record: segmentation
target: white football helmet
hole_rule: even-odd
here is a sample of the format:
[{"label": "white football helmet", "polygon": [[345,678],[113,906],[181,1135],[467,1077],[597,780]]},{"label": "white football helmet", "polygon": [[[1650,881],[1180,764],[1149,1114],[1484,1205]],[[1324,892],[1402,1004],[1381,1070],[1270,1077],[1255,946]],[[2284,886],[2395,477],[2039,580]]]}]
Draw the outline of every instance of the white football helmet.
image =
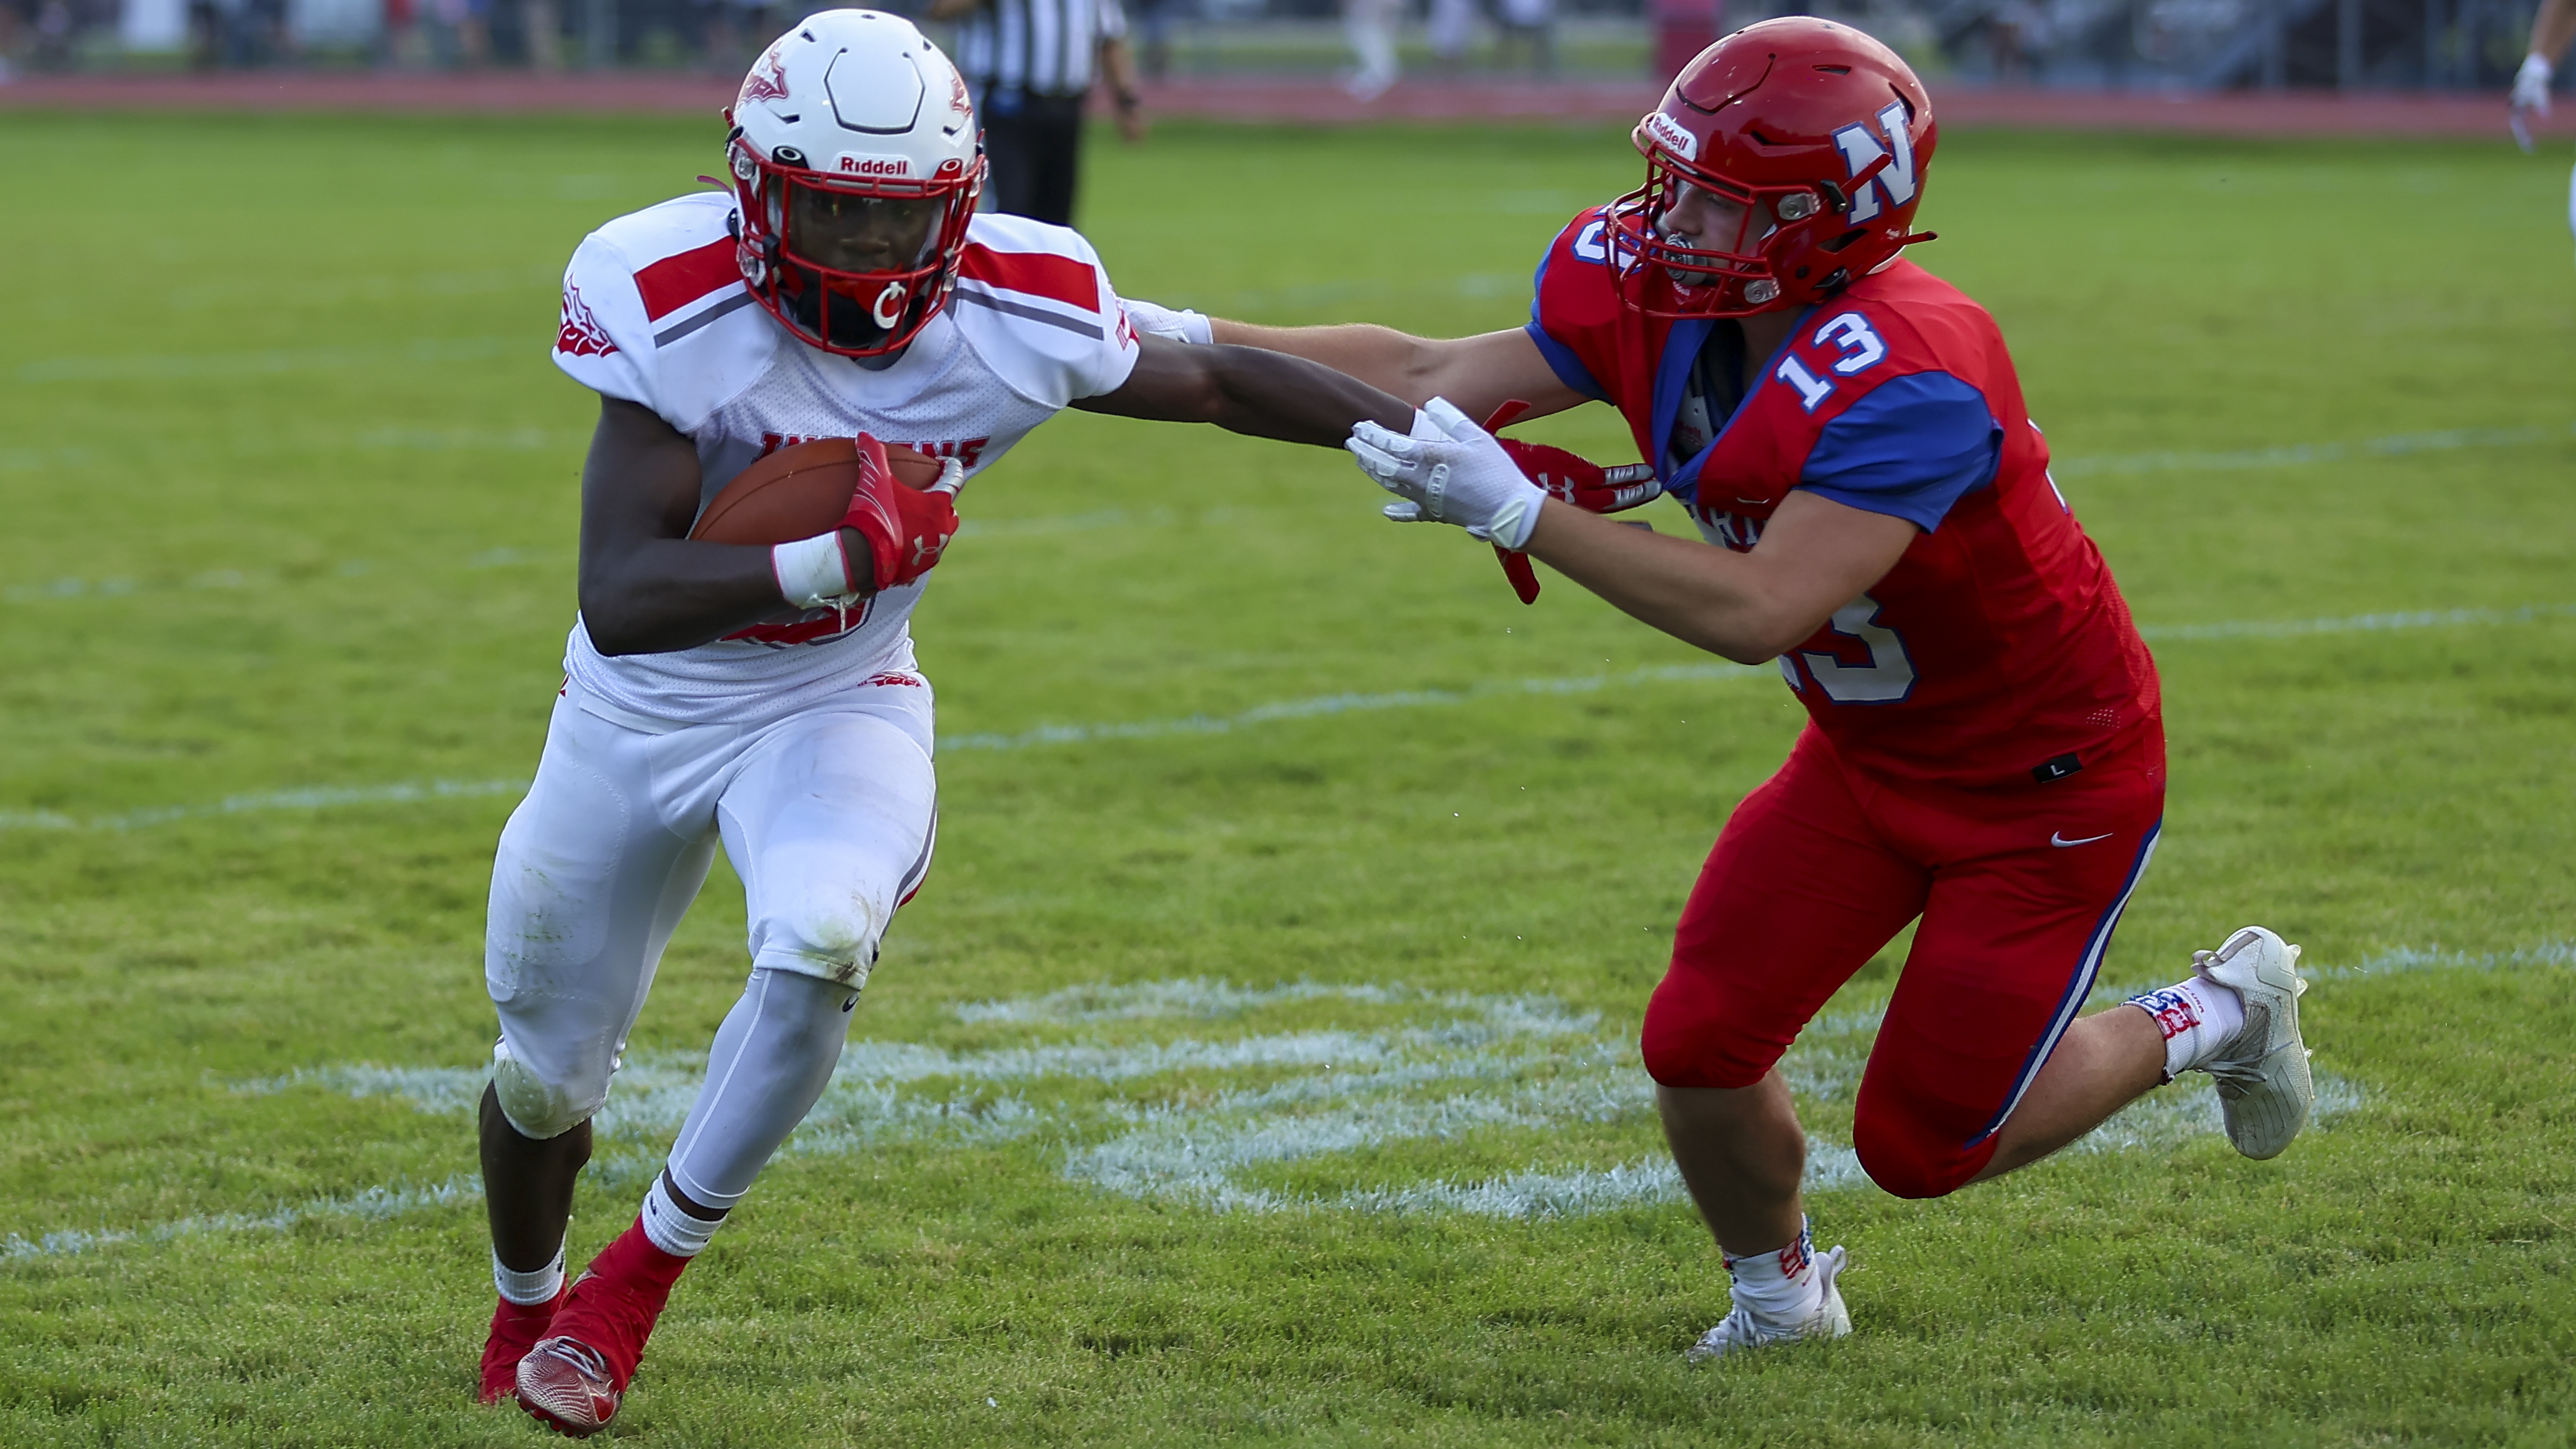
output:
[{"label": "white football helmet", "polygon": [[739,203],[735,224],[739,263],[756,301],[804,341],[834,353],[862,357],[886,354],[907,344],[945,303],[953,285],[985,173],[980,134],[964,82],[952,62],[903,17],[859,8],[815,13],[771,45],[752,66],[727,117],[729,162]]}]

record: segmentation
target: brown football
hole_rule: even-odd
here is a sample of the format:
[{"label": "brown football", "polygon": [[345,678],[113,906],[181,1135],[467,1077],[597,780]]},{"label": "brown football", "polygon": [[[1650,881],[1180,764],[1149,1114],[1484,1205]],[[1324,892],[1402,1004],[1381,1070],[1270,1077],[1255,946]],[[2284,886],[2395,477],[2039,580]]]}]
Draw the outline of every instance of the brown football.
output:
[{"label": "brown football", "polygon": [[[792,445],[758,459],[730,480],[705,506],[689,534],[689,538],[733,544],[769,545],[811,537],[829,530],[842,520],[857,484],[859,469],[856,445],[851,438],[825,438]],[[897,481],[920,491],[938,481],[941,462],[909,447],[888,443],[885,449]]]}]

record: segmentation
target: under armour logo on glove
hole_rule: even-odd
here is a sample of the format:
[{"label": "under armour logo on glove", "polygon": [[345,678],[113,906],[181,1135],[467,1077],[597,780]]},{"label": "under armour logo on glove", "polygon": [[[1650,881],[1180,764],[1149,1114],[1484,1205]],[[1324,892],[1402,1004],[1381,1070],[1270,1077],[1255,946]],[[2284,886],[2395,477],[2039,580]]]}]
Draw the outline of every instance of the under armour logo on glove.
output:
[{"label": "under armour logo on glove", "polygon": [[1560,448],[1512,439],[1497,439],[1523,473],[1551,497],[1596,514],[1616,513],[1636,508],[1663,495],[1665,488],[1650,465],[1639,463],[1605,467]]}]

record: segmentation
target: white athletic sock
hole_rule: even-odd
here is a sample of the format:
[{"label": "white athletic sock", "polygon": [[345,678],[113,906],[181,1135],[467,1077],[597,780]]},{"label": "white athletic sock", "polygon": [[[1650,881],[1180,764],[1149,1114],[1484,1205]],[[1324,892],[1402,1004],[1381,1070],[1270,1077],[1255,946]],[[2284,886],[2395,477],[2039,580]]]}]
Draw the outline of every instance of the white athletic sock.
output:
[{"label": "white athletic sock", "polygon": [[559,1245],[558,1250],[549,1263],[540,1269],[527,1271],[514,1270],[503,1264],[496,1251],[493,1258],[493,1272],[496,1288],[500,1297],[514,1304],[525,1306],[547,1303],[553,1300],[562,1289],[566,1274],[563,1248]]},{"label": "white athletic sock", "polygon": [[646,1235],[654,1246],[675,1257],[692,1258],[704,1250],[724,1218],[726,1210],[718,1209],[713,1217],[703,1217],[682,1207],[672,1195],[667,1173],[657,1177],[645,1196],[640,1211],[640,1219]]},{"label": "white athletic sock", "polygon": [[2147,1012],[2165,1036],[2166,1076],[2169,1081],[2207,1061],[2221,1043],[2237,1034],[2244,1026],[2245,1012],[2241,995],[2234,988],[2198,975],[2179,983],[2131,998],[2129,1003]]},{"label": "white athletic sock", "polygon": [[1729,1255],[1723,1259],[1731,1277],[1731,1294],[1733,1301],[1769,1324],[1796,1323],[1813,1313],[1822,1301],[1822,1286],[1815,1272],[1811,1233],[1803,1215],[1799,1234],[1787,1245],[1774,1251],[1741,1257]]}]

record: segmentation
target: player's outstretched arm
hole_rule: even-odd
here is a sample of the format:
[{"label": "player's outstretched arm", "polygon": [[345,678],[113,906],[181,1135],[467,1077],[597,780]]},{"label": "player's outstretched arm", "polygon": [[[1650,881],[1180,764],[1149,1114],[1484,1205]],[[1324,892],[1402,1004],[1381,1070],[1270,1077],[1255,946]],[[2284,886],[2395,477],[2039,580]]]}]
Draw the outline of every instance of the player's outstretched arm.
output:
[{"label": "player's outstretched arm", "polygon": [[1472,416],[1485,417],[1507,402],[1518,400],[1530,404],[1523,416],[1536,417],[1561,412],[1589,400],[1562,382],[1525,329],[1516,328],[1457,339],[1424,339],[1373,324],[1343,324],[1296,328],[1271,327],[1213,318],[1208,324],[1214,342],[1254,347],[1307,358],[1363,380],[1419,408],[1434,397],[1447,397]]},{"label": "player's outstretched arm", "polygon": [[[609,656],[691,648],[792,609],[782,592],[768,547],[695,541],[686,538],[699,506],[702,475],[694,444],[657,415],[636,403],[606,397],[584,467],[578,602],[593,646]],[[845,549],[850,570],[869,572],[869,551],[865,546]]]},{"label": "player's outstretched arm", "polygon": [[1629,527],[1551,496],[1529,480],[1496,440],[1448,401],[1434,399],[1410,437],[1363,424],[1347,444],[1366,474],[1403,499],[1388,516],[1453,523],[1503,548],[1527,551],[1643,622],[1703,649],[1743,663],[1762,663],[1799,644],[1894,567],[1919,530],[1911,520],[1858,509],[1800,490],[1783,500],[1749,554]]},{"label": "player's outstretched arm", "polygon": [[1646,624],[1738,663],[1766,663],[1812,636],[1835,612],[1878,582],[1894,566],[1920,530],[1908,520],[1852,507],[1799,490],[1783,500],[1752,551],[1741,555],[1700,541],[1646,532],[1550,499],[1528,541],[1526,551]]},{"label": "player's outstretched arm", "polygon": [[1411,426],[1413,406],[1375,387],[1312,361],[1250,347],[1184,344],[1151,334],[1140,337],[1140,357],[1125,383],[1110,393],[1074,401],[1071,406],[1088,411],[1155,420],[1211,423],[1234,432],[1326,447],[1340,447],[1354,425],[1369,420],[1399,429]]}]

